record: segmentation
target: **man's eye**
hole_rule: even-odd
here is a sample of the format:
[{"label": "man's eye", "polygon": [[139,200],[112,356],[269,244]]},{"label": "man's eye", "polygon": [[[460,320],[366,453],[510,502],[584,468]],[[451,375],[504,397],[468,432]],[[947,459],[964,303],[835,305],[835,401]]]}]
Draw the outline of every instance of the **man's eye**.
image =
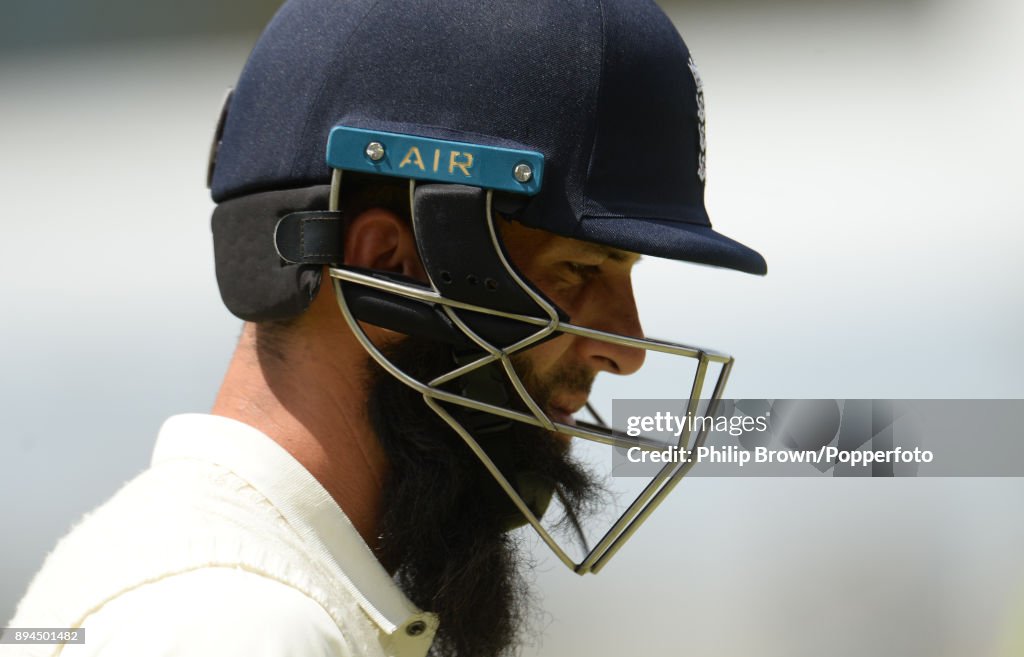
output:
[{"label": "man's eye", "polygon": [[569,261],[564,264],[571,273],[584,279],[589,279],[596,275],[600,272],[600,266],[598,265]]}]

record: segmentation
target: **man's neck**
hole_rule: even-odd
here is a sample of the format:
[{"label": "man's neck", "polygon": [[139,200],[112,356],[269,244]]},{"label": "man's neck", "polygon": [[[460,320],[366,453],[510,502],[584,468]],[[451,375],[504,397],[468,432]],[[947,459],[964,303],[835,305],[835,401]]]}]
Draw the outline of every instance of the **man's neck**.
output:
[{"label": "man's neck", "polygon": [[[366,353],[355,342],[347,331],[323,336],[307,331],[310,339],[298,344],[285,344],[277,354],[259,347],[256,326],[247,323],[211,413],[241,421],[263,432],[281,445],[320,482],[349,518],[369,546],[375,550],[379,541],[377,526],[381,492],[388,463],[367,421],[364,376]],[[333,348],[316,350],[321,338]]]}]

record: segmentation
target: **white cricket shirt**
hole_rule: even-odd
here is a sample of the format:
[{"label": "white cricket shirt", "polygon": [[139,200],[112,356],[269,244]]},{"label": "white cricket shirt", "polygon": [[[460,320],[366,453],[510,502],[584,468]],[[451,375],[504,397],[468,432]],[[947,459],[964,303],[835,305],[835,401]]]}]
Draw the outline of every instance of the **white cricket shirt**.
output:
[{"label": "white cricket shirt", "polygon": [[142,655],[193,656],[424,657],[437,629],[437,616],[418,610],[400,591],[330,495],[306,469],[271,438],[241,422],[217,416],[192,414],[172,417],[162,426],[150,468],[123,487],[113,498],[87,516],[56,546],[31,584],[8,627],[85,628],[85,645],[0,645],[0,654],[125,657]]}]

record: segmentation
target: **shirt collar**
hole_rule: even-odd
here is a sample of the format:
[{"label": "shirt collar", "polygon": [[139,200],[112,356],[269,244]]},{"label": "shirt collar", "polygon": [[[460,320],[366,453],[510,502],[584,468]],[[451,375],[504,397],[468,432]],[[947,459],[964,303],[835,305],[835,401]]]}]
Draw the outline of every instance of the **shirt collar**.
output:
[{"label": "shirt collar", "polygon": [[180,458],[198,458],[229,469],[250,484],[274,504],[319,558],[335,563],[351,584],[351,592],[366,615],[374,622],[387,642],[400,654],[407,652],[425,654],[432,641],[438,625],[437,615],[421,611],[408,600],[373,554],[351,522],[316,478],[279,444],[255,428],[230,418],[201,414],[185,414],[169,418],[161,428],[152,459],[153,464]]}]

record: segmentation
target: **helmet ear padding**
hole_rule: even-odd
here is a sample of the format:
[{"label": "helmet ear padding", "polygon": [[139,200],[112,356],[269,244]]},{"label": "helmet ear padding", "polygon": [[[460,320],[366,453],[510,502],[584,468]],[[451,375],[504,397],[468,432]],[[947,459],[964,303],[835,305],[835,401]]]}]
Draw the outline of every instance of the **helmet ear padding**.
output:
[{"label": "helmet ear padding", "polygon": [[[488,221],[487,191],[481,188],[450,184],[427,184],[416,186],[413,199],[414,207],[413,225],[423,266],[436,289],[449,299],[511,313],[543,317],[547,315],[537,302],[515,281],[502,263],[502,259],[509,260],[499,241],[493,242]],[[531,285],[534,293],[551,303],[540,291]]]},{"label": "helmet ear padding", "polygon": [[284,262],[278,252],[274,242],[275,228],[282,217],[295,212],[328,210],[330,185],[319,185],[313,187],[257,193],[225,201],[216,206],[211,220],[217,280],[223,302],[232,314],[246,321],[262,321],[288,319],[302,314],[316,296],[321,284],[322,265],[309,265]]}]

